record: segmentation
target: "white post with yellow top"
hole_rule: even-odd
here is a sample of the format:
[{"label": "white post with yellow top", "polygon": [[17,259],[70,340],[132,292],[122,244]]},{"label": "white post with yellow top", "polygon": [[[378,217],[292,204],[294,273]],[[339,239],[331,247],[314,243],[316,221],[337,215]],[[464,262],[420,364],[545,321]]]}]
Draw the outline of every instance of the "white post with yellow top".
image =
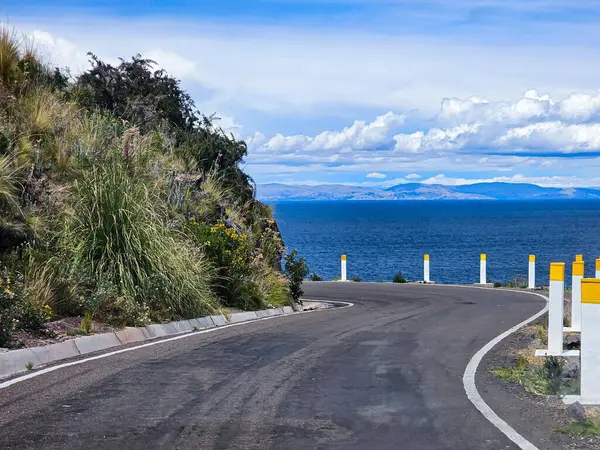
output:
[{"label": "white post with yellow top", "polygon": [[597,258],[595,262],[595,278],[600,278],[600,258]]},{"label": "white post with yellow top", "polygon": [[565,264],[561,262],[559,263],[551,263],[550,268],[549,297],[548,328],[548,349],[544,350],[536,350],[536,356],[576,356],[580,353],[577,350],[563,351],[563,324],[564,302],[564,280]]},{"label": "white post with yellow top", "polygon": [[341,281],[347,281],[347,259],[346,255],[342,255],[341,258]]},{"label": "white post with yellow top", "polygon": [[579,400],[582,405],[600,405],[600,325],[600,283],[600,279],[582,279],[582,306],[581,341],[581,397]]},{"label": "white post with yellow top", "polygon": [[424,258],[424,283],[430,283],[430,255],[425,253]]},{"label": "white post with yellow top", "polygon": [[528,288],[531,289],[535,289],[535,284],[536,280],[535,273],[535,267],[536,259],[535,255],[529,255],[529,260],[528,281]]},{"label": "white post with yellow top", "polygon": [[575,260],[577,262],[579,262],[583,261],[583,255],[581,254],[577,254]]},{"label": "white post with yellow top", "polygon": [[480,257],[480,284],[486,284],[487,282],[487,278],[486,271],[487,267],[486,266],[487,258],[486,254],[481,254]]},{"label": "white post with yellow top", "polygon": [[571,318],[570,327],[565,328],[564,331],[569,332],[581,332],[581,326],[582,311],[581,302],[581,287],[584,274],[584,260],[576,260],[572,266],[572,290],[571,313]]}]

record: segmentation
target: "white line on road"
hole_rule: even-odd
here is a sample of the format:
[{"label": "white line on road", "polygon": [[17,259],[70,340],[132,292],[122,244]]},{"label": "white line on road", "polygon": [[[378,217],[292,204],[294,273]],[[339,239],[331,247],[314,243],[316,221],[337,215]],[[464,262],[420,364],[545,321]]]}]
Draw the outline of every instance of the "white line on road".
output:
[{"label": "white line on road", "polygon": [[353,303],[341,301],[334,301],[318,300],[324,303],[334,303],[343,304],[344,306],[333,308],[318,309],[309,311],[303,311],[284,315],[274,316],[256,319],[249,321],[226,325],[199,331],[182,334],[177,336],[115,351],[66,363],[61,364],[32,372],[28,374],[0,383],[0,389],[7,388],[15,384],[64,368],[81,364],[140,349],[169,342],[192,337],[201,334],[215,332],[227,328],[244,325],[261,321],[310,313],[321,311],[332,311],[354,306]]},{"label": "white line on road", "polygon": [[530,318],[508,330],[491,341],[475,354],[468,364],[463,377],[463,385],[468,398],[473,404],[483,415],[490,422],[522,450],[539,450],[537,447],[527,440],[497,415],[482,398],[477,389],[475,382],[475,375],[478,367],[482,359],[491,349],[508,336],[534,321],[548,311],[548,297],[537,293],[522,291],[511,291],[539,296],[546,300],[546,305],[544,309]]}]

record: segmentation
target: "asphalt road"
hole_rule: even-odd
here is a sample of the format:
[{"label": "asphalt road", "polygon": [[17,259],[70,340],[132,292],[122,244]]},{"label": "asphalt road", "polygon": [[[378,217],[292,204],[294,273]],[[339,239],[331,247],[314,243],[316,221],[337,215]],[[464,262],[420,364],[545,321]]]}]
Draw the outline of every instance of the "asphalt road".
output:
[{"label": "asphalt road", "polygon": [[[305,287],[306,298],[352,301],[355,306],[273,319],[201,334],[51,372],[0,390],[0,449],[354,449],[358,450],[401,449],[493,450],[516,448],[475,409],[465,396],[461,377],[470,358],[492,338],[543,308],[543,300],[530,295],[499,291],[437,286],[343,283],[308,283]],[[509,423],[527,418],[512,417]]]}]

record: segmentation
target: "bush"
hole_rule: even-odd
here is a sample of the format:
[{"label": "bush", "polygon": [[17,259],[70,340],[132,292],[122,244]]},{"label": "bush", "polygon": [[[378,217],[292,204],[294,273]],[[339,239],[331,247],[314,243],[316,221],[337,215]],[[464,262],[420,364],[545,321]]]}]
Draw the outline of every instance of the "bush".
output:
[{"label": "bush", "polygon": [[214,289],[224,305],[230,307],[238,307],[244,309],[256,309],[261,306],[262,300],[259,292],[251,279],[251,265],[253,258],[252,248],[248,235],[238,232],[233,228],[227,227],[223,221],[218,221],[216,225],[212,226],[199,222],[193,217],[184,223],[183,231],[188,235],[200,246],[217,271],[214,281]]},{"label": "bush", "polygon": [[10,275],[6,270],[0,270],[0,347],[7,347],[11,342],[15,325],[15,321],[19,313],[19,294],[16,290]]},{"label": "bush", "polygon": [[[149,303],[154,303],[163,319],[190,318],[215,311],[215,306],[210,287],[211,271],[203,256],[191,248],[172,231],[167,228],[165,206],[159,194],[138,178],[133,180],[128,174],[127,161],[114,155],[103,167],[96,167],[74,187],[75,198],[72,213],[67,216],[65,229],[62,235],[62,243],[69,253],[72,272],[81,273],[93,283],[102,280],[116,287],[121,301],[118,309],[123,314],[146,310]],[[127,323],[134,323],[138,319],[126,315],[121,318]],[[162,282],[157,290],[157,278]]]},{"label": "bush", "polygon": [[310,280],[313,281],[318,282],[324,280],[319,275],[313,272],[310,276]]},{"label": "bush", "polygon": [[295,248],[290,254],[285,255],[285,272],[289,281],[289,288],[293,303],[302,305],[301,297],[304,293],[301,287],[303,280],[309,275],[309,269],[303,257],[298,258],[297,251]]},{"label": "bush", "polygon": [[500,282],[495,282],[493,285],[494,288],[500,288],[502,287],[502,283]]},{"label": "bush", "polygon": [[407,279],[404,276],[401,272],[399,272],[395,274],[392,281],[394,282],[392,283],[408,283]]},{"label": "bush", "polygon": [[359,275],[354,275],[351,277],[351,281],[356,282],[361,282],[361,279]]}]

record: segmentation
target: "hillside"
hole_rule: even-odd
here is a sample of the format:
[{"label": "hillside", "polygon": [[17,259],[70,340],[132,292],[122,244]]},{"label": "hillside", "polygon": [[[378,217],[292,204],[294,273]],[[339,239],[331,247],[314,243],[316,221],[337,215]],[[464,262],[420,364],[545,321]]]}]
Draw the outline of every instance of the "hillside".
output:
[{"label": "hillside", "polygon": [[286,257],[287,277],[280,271],[284,245],[269,207],[256,200],[252,180],[240,167],[247,152],[246,143],[224,133],[212,119],[196,111],[193,100],[176,79],[155,67],[158,63],[136,56],[113,66],[90,54],[90,68],[73,79],[44,61],[29,44],[28,38],[0,23],[0,347],[11,346],[13,333],[21,331],[43,332],[46,321],[83,316],[88,324],[93,320],[123,326],[190,318],[216,313],[225,308],[254,309],[291,304],[299,298],[298,284],[307,268],[294,252]]}]

